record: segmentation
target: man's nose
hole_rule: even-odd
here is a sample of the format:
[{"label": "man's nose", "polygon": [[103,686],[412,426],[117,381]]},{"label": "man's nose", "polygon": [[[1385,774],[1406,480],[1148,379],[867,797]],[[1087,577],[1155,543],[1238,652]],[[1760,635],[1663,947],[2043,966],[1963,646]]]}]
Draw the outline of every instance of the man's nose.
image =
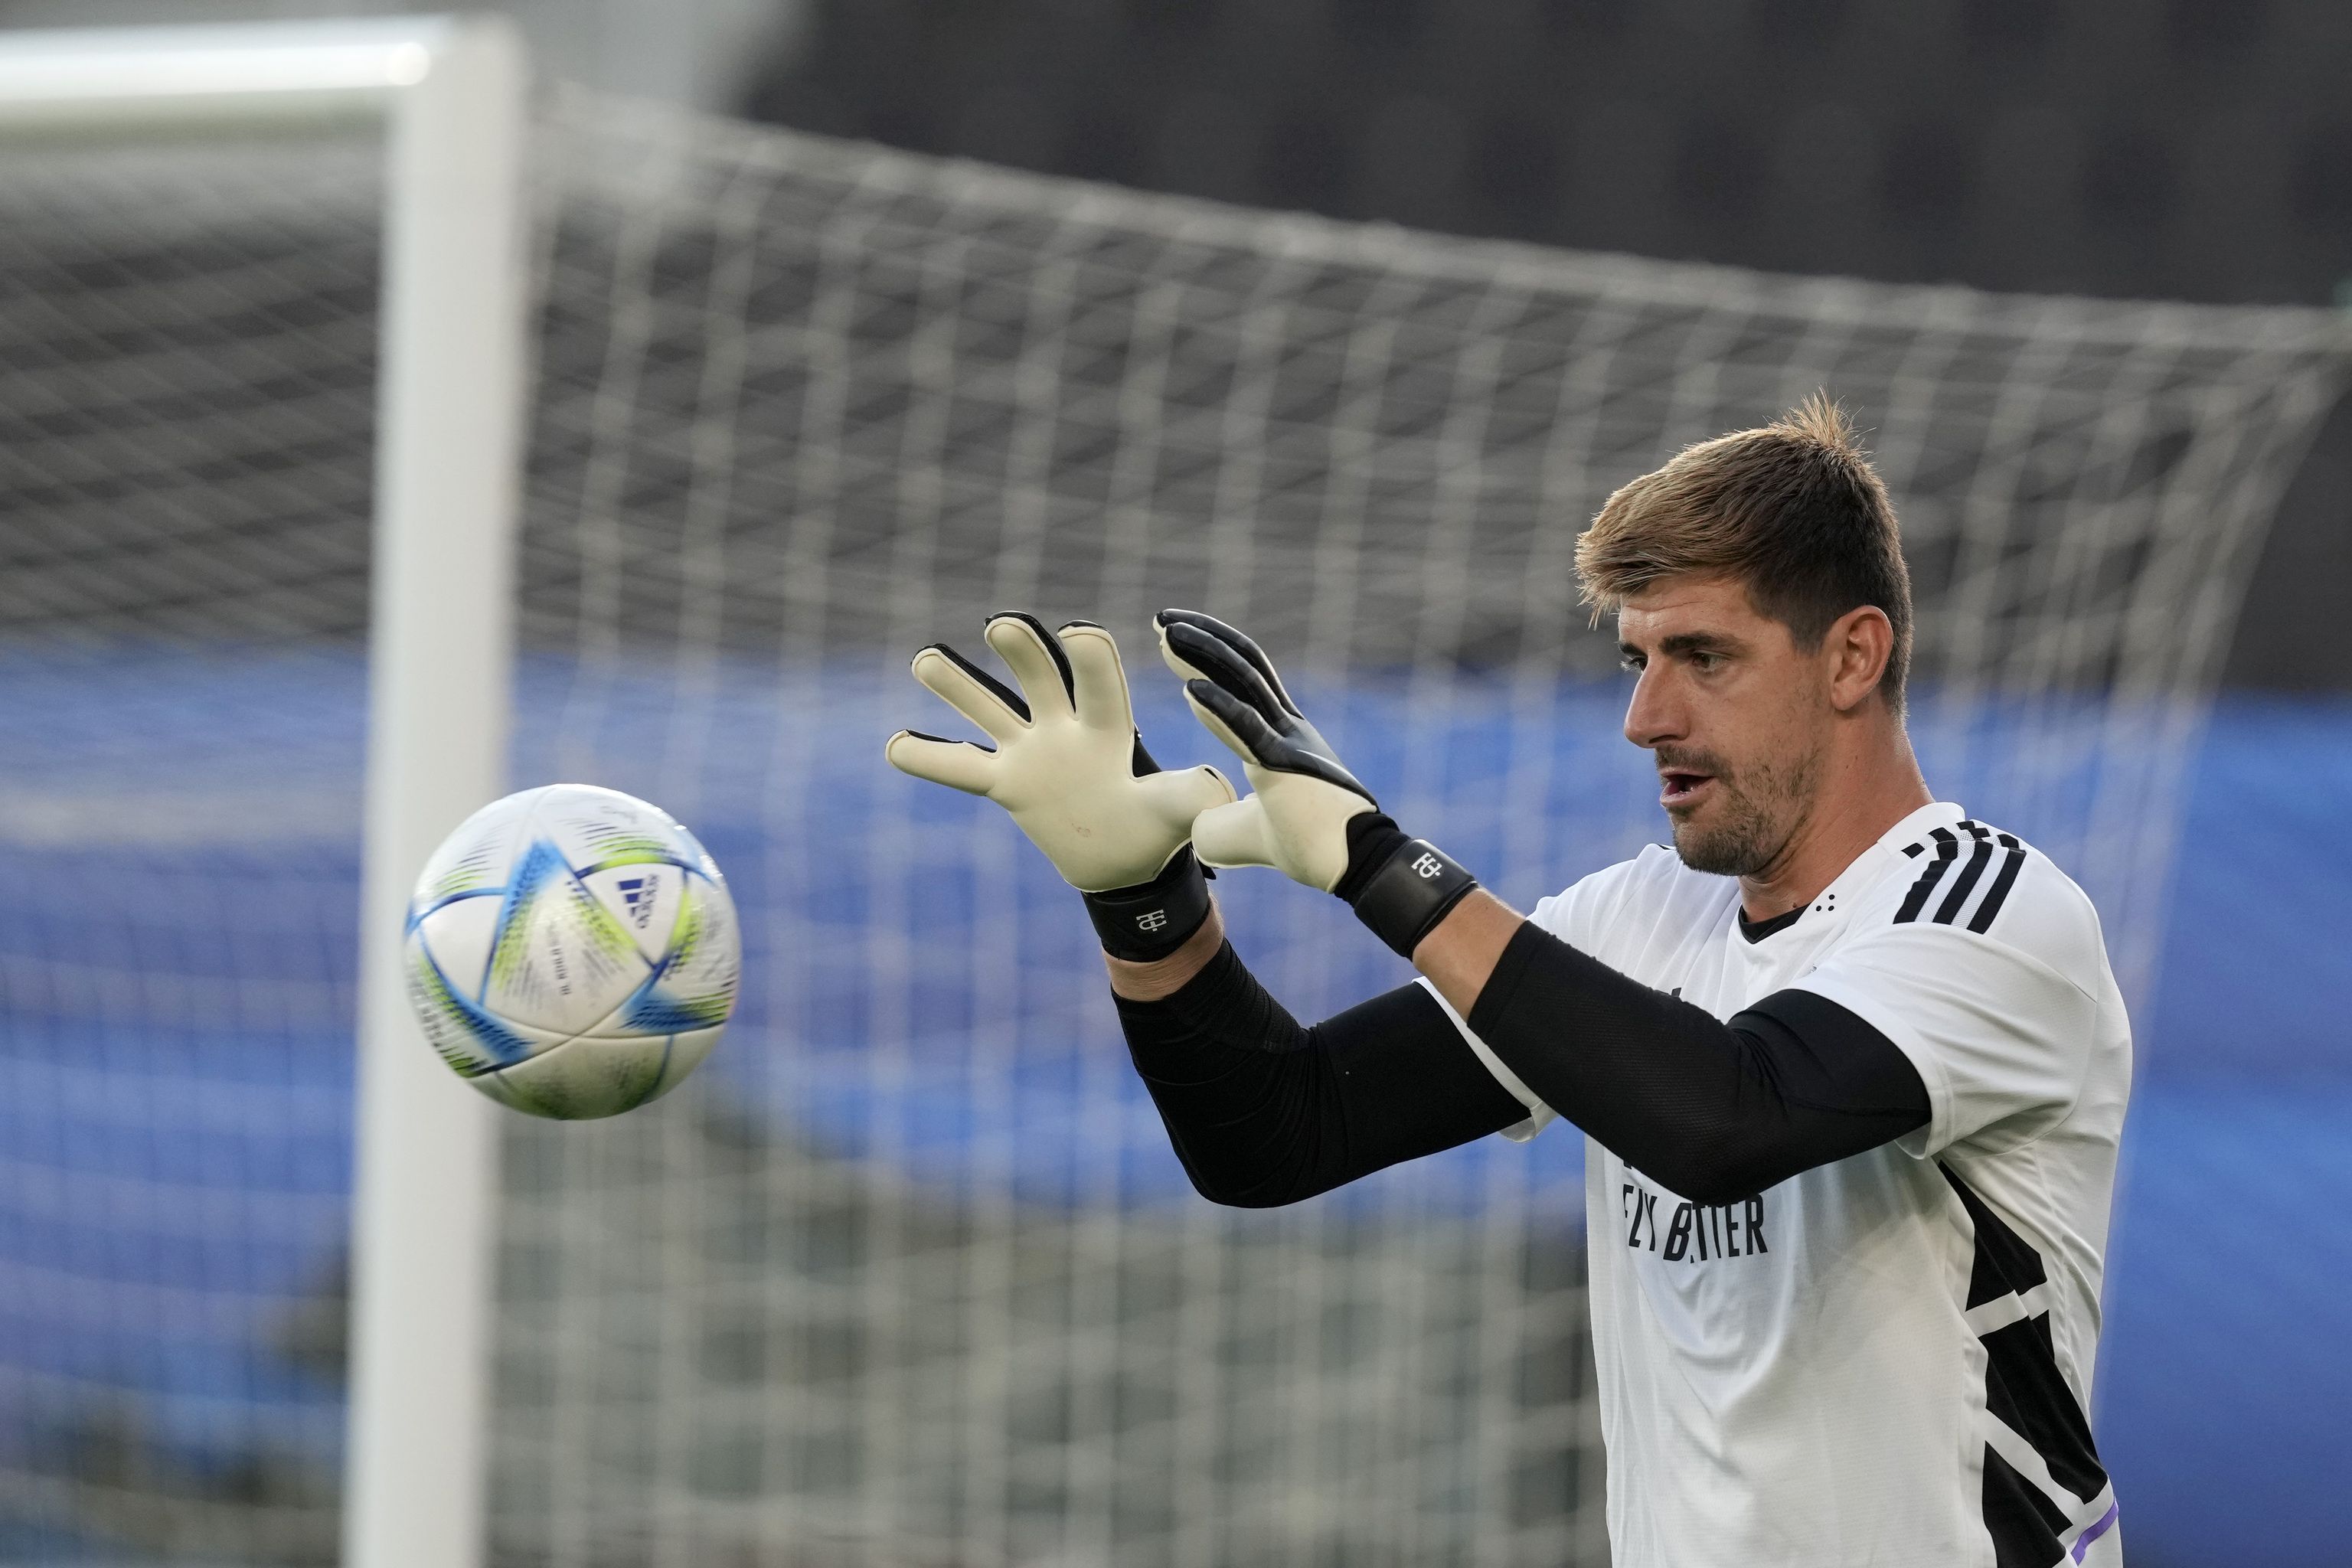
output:
[{"label": "man's nose", "polygon": [[1646,668],[1638,673],[1622,731],[1632,744],[1648,749],[1682,738],[1683,723],[1678,703],[1673,700],[1670,685],[1654,668]]}]

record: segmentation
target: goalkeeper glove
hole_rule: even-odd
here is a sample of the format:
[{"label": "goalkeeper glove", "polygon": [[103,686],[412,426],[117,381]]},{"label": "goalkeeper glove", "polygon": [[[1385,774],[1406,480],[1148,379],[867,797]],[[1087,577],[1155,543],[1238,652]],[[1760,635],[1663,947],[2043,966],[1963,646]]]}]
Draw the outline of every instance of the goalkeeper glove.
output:
[{"label": "goalkeeper glove", "polygon": [[993,800],[1004,808],[1066,879],[1082,891],[1106,950],[1121,958],[1150,962],[1173,952],[1202,925],[1210,907],[1203,874],[1190,847],[1192,823],[1202,810],[1234,800],[1234,789],[1213,766],[1163,773],[1147,752],[1133,721],[1129,689],[1115,641],[1099,625],[1073,621],[1055,634],[1026,614],[991,616],[982,634],[1018,679],[1026,700],[942,644],[926,647],[911,661],[915,678],[993,738],[996,750],[901,730],[886,743],[887,761],[907,773]]},{"label": "goalkeeper glove", "polygon": [[1295,705],[1261,648],[1246,635],[1202,613],[1171,609],[1156,616],[1163,658],[1186,682],[1187,700],[1200,721],[1239,755],[1254,792],[1247,799],[1205,811],[1192,827],[1199,858],[1213,867],[1266,866],[1340,898],[1391,948],[1410,960],[1414,948],[1477,883],[1469,873],[1433,846],[1402,832]]}]

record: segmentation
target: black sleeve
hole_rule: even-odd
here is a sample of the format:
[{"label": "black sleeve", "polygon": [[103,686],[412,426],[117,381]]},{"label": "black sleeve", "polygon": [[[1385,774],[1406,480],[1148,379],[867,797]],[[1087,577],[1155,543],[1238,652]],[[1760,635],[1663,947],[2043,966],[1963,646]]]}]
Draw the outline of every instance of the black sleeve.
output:
[{"label": "black sleeve", "polygon": [[1879,1146],[1927,1123],[1931,1108],[1925,1084],[1902,1050],[1858,1016],[1816,994],[1792,988],[1775,993],[1722,1024],[1703,1009],[1639,984],[1528,922],[1515,933],[1467,1017],[1472,1029],[1538,1098],[1639,1170],[1696,1204],[1719,1204],[1754,1194],[1801,1172]]},{"label": "black sleeve", "polygon": [[1174,1148],[1196,1190],[1214,1203],[1243,1207],[1271,1207],[1298,1202],[1391,1164],[1466,1142],[1524,1121],[1528,1111],[1480,1062],[1436,1001],[1417,984],[1399,987],[1305,1029],[1264,988],[1226,943],[1200,974],[1162,1002],[1115,998],[1133,1060],[1158,1107]]}]

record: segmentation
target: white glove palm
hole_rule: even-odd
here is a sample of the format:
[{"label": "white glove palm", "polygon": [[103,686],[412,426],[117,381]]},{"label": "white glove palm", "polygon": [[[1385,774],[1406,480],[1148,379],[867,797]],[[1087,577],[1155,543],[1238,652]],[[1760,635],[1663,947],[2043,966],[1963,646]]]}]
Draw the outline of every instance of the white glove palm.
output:
[{"label": "white glove palm", "polygon": [[1131,888],[1155,879],[1190,839],[1195,816],[1234,799],[1233,786],[1212,766],[1163,773],[1144,749],[1133,720],[1128,685],[1115,641],[1099,625],[1075,621],[1054,634],[1027,615],[1003,613],[988,620],[983,637],[1013,670],[1025,700],[941,644],[925,647],[912,660],[914,677],[992,738],[996,750],[901,730],[887,742],[887,760],[906,773],[991,799],[1002,806],[1071,885],[1088,893]]}]

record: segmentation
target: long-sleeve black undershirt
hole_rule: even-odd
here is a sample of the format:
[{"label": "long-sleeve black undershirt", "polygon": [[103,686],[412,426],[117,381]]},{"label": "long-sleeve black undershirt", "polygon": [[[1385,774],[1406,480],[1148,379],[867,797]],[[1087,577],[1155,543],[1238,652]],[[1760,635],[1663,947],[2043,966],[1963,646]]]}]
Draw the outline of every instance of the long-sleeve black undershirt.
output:
[{"label": "long-sleeve black undershirt", "polygon": [[1418,984],[1385,993],[1306,1029],[1255,980],[1227,942],[1194,979],[1162,1002],[1115,997],[1133,1060],[1158,1107],[1180,1160],[1199,1193],[1214,1202],[1244,1208],[1293,1204],[1394,1163],[1465,1143],[1522,1121],[1528,1110],[1475,1058],[1439,1005]]},{"label": "long-sleeve black undershirt", "polygon": [[[1811,992],[1777,992],[1724,1024],[1701,1009],[1633,981],[1528,922],[1516,933],[1468,1016],[1473,1030],[1539,1100],[1652,1178],[1696,1203],[1729,1203],[1821,1164],[1875,1147],[1927,1123],[1930,1110],[1925,1086],[1901,1049],[1851,1012]],[[1297,1202],[1398,1162],[1454,1146],[1523,1121],[1528,1110],[1496,1082],[1425,989],[1408,984],[1305,1029],[1257,983],[1227,943],[1199,975],[1162,1002],[1117,1001],[1132,1055],[1195,1188],[1218,1204],[1261,1208]]]}]

